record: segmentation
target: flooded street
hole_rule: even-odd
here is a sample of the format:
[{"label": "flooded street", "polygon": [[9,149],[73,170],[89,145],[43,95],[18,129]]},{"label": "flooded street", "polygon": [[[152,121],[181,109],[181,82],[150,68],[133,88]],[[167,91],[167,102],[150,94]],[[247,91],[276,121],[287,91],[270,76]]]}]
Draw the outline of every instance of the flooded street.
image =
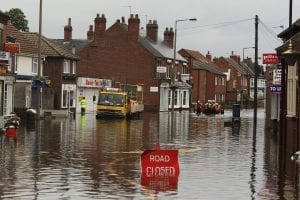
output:
[{"label": "flooded street", "polygon": [[[94,113],[83,116],[77,115],[75,119],[50,119],[40,121],[40,125],[36,131],[28,131],[24,128],[18,129],[17,138],[11,138],[1,135],[0,146],[0,199],[125,199],[252,199],[299,199],[298,166],[287,158],[279,162],[277,139],[272,137],[270,133],[265,133],[264,116],[264,110],[258,110],[257,131],[253,136],[253,110],[242,110],[241,115],[241,125],[239,130],[232,131],[232,127],[224,127],[224,122],[231,120],[232,112],[227,110],[224,115],[208,116],[198,116],[193,113],[185,112],[175,112],[175,125],[171,126],[170,112],[154,113],[144,113],[140,119],[130,120],[96,120]],[[180,174],[177,180],[162,180],[151,182],[147,185],[141,185],[140,162],[140,156],[144,150],[154,149],[159,138],[161,149],[179,149]],[[280,167],[280,162],[288,162],[284,167]]]}]

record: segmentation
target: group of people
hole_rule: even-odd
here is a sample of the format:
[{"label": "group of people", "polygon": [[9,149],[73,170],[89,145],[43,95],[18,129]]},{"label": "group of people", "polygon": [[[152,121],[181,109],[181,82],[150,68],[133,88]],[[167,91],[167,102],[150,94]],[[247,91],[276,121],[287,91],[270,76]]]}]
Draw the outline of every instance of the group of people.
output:
[{"label": "group of people", "polygon": [[204,104],[203,104],[199,101],[198,100],[196,107],[196,111],[197,115],[200,115],[202,113],[207,115],[212,114],[224,114],[224,110],[220,104],[215,102],[208,102]]}]

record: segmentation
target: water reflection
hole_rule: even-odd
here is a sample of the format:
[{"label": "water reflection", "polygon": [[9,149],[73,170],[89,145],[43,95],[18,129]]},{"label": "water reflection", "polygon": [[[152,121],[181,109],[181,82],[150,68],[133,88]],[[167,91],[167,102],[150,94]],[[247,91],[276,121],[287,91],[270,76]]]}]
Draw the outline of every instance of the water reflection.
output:
[{"label": "water reflection", "polygon": [[[96,120],[94,115],[90,114],[83,116],[77,115],[75,119],[51,119],[40,121],[35,131],[29,131],[24,128],[20,128],[15,139],[0,135],[0,199],[143,199],[147,198],[170,199],[229,199],[299,199],[299,167],[295,162],[291,161],[289,153],[279,151],[277,135],[264,130],[264,112],[259,109],[256,134],[253,136],[253,114],[251,110],[242,110],[241,115],[241,123],[237,131],[231,127],[224,127],[224,122],[231,119],[231,111],[226,111],[225,115],[207,116],[182,111],[174,114],[174,123],[172,128],[170,113],[166,112],[156,113],[144,113],[141,119],[135,120]],[[143,151],[149,149],[154,149],[158,138],[162,149],[180,149],[180,175],[175,189],[163,190],[150,189],[141,186],[140,167],[140,156]]]}]

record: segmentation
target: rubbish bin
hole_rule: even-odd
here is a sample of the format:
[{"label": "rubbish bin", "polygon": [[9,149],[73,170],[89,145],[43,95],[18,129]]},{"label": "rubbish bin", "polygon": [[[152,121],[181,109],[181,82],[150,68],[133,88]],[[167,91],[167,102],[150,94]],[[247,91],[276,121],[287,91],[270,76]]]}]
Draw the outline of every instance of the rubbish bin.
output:
[{"label": "rubbish bin", "polygon": [[26,128],[29,130],[35,130],[36,126],[36,115],[37,113],[35,109],[27,109],[26,112]]},{"label": "rubbish bin", "polygon": [[239,119],[240,117],[240,104],[233,104],[232,110],[233,112],[233,119]]}]

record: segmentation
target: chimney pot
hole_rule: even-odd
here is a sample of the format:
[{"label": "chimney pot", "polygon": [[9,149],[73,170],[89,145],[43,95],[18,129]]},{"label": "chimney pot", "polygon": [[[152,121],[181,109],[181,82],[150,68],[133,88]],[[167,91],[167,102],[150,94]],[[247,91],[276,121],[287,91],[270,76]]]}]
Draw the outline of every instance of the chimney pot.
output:
[{"label": "chimney pot", "polygon": [[158,39],[158,26],[156,20],[149,20],[149,22],[146,26],[146,31],[148,39],[149,38],[154,42],[156,43]]},{"label": "chimney pot", "polygon": [[72,38],[72,29],[71,22],[71,18],[68,18],[68,23],[64,28],[64,42],[71,42]]}]

